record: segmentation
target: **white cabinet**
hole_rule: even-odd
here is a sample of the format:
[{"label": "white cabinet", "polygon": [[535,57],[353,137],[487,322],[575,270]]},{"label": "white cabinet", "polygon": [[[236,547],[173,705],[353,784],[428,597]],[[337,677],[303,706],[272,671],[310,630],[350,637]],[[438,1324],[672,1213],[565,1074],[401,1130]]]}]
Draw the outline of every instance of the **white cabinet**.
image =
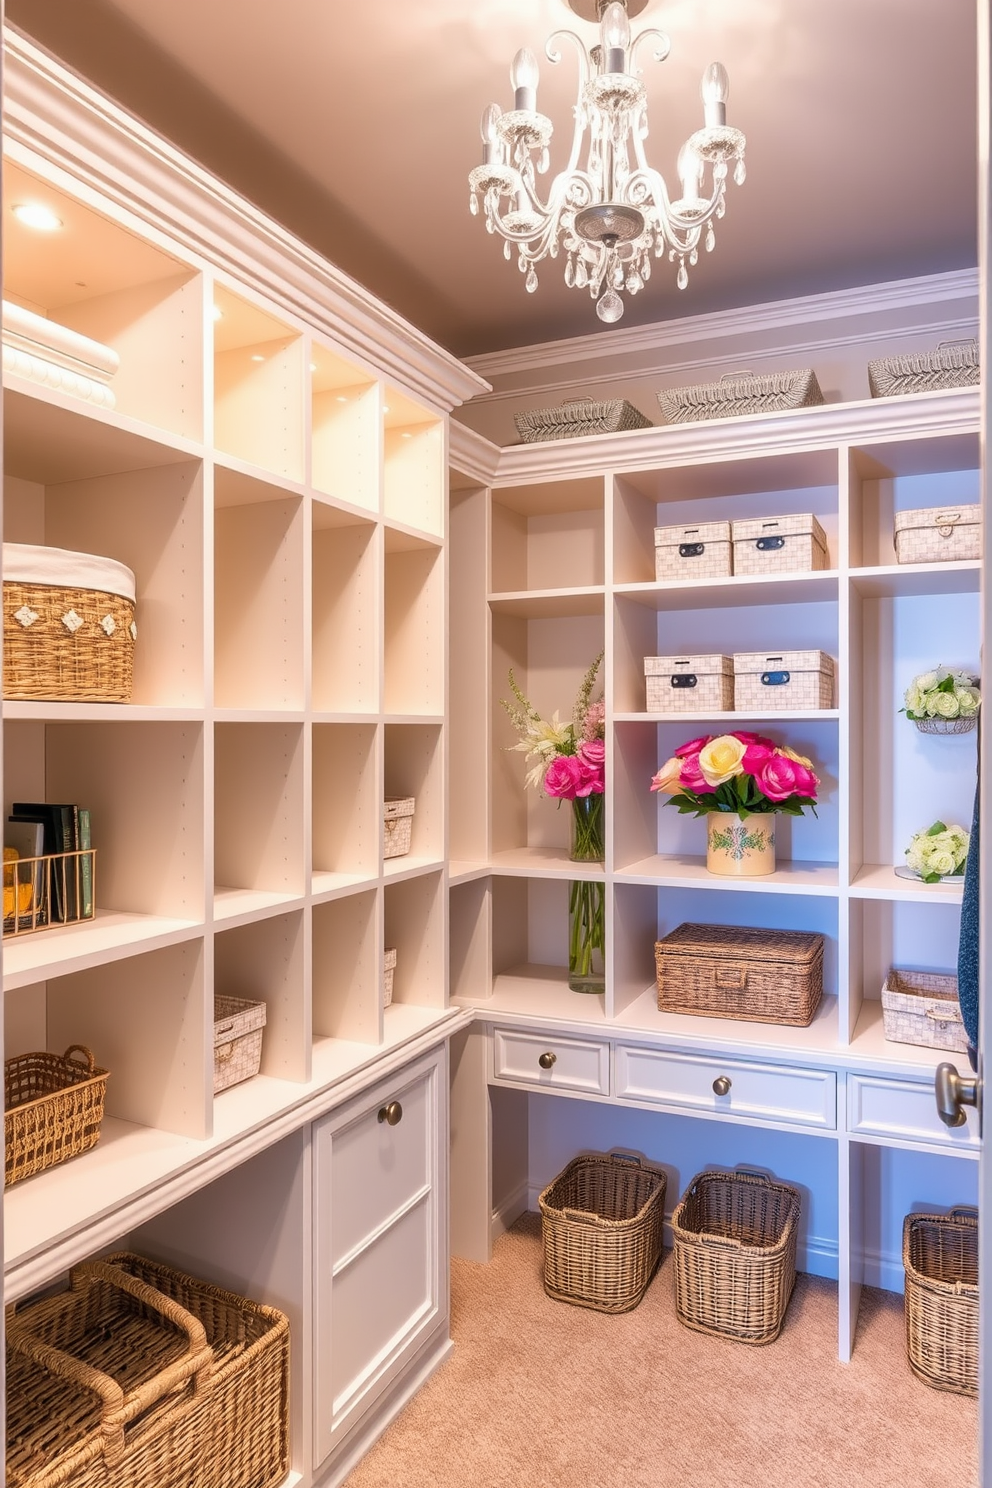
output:
[{"label": "white cabinet", "polygon": [[706,1113],[732,1120],[770,1121],[831,1129],[836,1128],[836,1076],[833,1071],[757,1063],[723,1056],[696,1056],[622,1044],[616,1050],[616,1092],[618,1097],[655,1102],[691,1113]]},{"label": "white cabinet", "polygon": [[446,1168],[447,1119],[445,1054],[443,1048],[369,1090],[314,1126],[314,1357],[313,1388],[314,1460],[318,1469],[377,1404],[439,1331],[446,1334],[448,1318]]},{"label": "white cabinet", "polygon": [[493,1079],[497,1081],[582,1094],[607,1096],[610,1092],[610,1045],[605,1042],[565,1037],[557,1032],[550,1037],[497,1027],[493,1035]]}]

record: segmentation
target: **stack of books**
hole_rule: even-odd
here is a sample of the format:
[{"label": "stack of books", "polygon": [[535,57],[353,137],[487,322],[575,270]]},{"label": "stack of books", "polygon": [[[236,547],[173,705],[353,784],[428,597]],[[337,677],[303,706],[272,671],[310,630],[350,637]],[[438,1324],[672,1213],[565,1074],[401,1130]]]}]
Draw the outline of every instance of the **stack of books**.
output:
[{"label": "stack of books", "polygon": [[4,830],[4,868],[3,931],[5,935],[93,918],[95,912],[94,853],[89,809],[73,804],[56,804],[44,802],[14,802]]}]

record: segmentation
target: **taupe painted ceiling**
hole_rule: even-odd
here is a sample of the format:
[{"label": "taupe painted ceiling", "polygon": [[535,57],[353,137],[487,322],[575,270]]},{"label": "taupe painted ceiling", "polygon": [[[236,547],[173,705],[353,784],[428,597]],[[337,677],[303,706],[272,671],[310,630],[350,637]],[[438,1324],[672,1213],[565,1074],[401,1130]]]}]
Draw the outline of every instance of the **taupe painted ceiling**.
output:
[{"label": "taupe painted ceiling", "polygon": [[[467,172],[479,158],[478,115],[490,99],[509,107],[508,62],[517,48],[528,44],[542,62],[540,105],[557,123],[551,170],[564,163],[575,69],[568,55],[557,68],[543,60],[544,40],[561,24],[595,33],[556,0],[129,0],[7,0],[7,18],[135,112],[461,356],[598,330],[589,294],[564,288],[560,263],[545,265],[536,295],[526,294],[521,276],[468,210]],[[676,290],[672,266],[659,266],[645,292],[630,304],[622,326],[975,264],[976,250],[976,21],[974,0],[652,0],[633,26],[660,25],[672,38],[672,53],[664,65],[647,64],[651,127],[648,158],[672,178],[678,144],[702,120],[697,85],[707,62],[722,59],[731,74],[730,119],[748,134],[748,180],[731,192],[714,254],[704,255],[685,292]]]}]

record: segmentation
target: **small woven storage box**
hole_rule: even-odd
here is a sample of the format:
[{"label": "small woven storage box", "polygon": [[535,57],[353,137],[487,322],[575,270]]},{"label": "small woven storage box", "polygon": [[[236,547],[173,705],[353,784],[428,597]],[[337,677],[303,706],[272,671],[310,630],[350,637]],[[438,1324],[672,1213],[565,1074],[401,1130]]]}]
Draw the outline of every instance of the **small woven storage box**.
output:
[{"label": "small woven storage box", "polygon": [[688,526],[667,526],[654,528],[655,562],[656,578],[659,582],[668,579],[711,579],[729,576],[733,571],[730,521],[718,521]]},{"label": "small woven storage box", "polygon": [[922,1380],[939,1389],[972,1396],[978,1395],[979,1353],[979,1272],[978,1215],[974,1210],[958,1208],[945,1215],[909,1214],[903,1222],[903,1260],[905,1271],[905,1314],[908,1357],[912,1371]]},{"label": "small woven storage box", "polygon": [[818,649],[771,654],[757,653],[735,653],[733,658],[734,678],[734,708],[739,711],[829,709],[833,707],[834,681],[834,663],[830,656]]},{"label": "small woven storage box", "polygon": [[90,1150],[99,1141],[109,1071],[97,1068],[92,1053],[81,1045],[71,1045],[63,1055],[41,1051],[26,1054],[5,1060],[5,1187]]},{"label": "small woven storage box", "polygon": [[655,944],[659,1010],[663,1011],[806,1027],[812,1020],[822,995],[824,938],[820,933],[690,923],[684,923]]},{"label": "small woven storage box", "polygon": [[712,654],[683,657],[644,657],[646,687],[646,710],[650,713],[694,713],[706,710],[727,711],[733,708],[733,663],[728,656]]},{"label": "small woven storage box", "polygon": [[732,527],[734,573],[739,575],[760,576],[776,573],[819,571],[829,567],[825,532],[813,513],[800,513],[774,518],[763,518],[734,521]]},{"label": "small woven storage box", "polygon": [[977,386],[980,382],[979,346],[976,340],[961,342],[943,342],[930,352],[899,355],[871,360],[868,364],[868,379],[871,396],[877,398],[966,386]]},{"label": "small woven storage box", "polygon": [[382,997],[383,1008],[390,1006],[392,1001],[395,970],[397,962],[397,951],[394,947],[384,951],[384,963]]},{"label": "small woven storage box", "polygon": [[761,1175],[739,1170],[730,1172],[706,1170],[695,1177],[683,1195],[672,1217],[675,1300],[678,1319],[690,1329],[756,1345],[769,1343],[779,1335],[795,1282],[797,1241],[801,1207],[799,1191]]},{"label": "small woven storage box", "polygon": [[519,412],[514,415],[515,424],[522,441],[528,443],[584,436],[594,434],[614,433],[651,426],[650,420],[624,399],[600,400],[584,398],[569,401],[557,406]]},{"label": "small woven storage box", "polygon": [[881,994],[884,1033],[886,1040],[966,1053],[968,1049],[968,1038],[960,1012],[957,977],[952,974],[892,969],[887,973]]},{"label": "small woven storage box", "polygon": [[8,1322],[7,1488],[195,1488],[278,1488],[288,1473],[289,1323],[282,1313],[138,1256],[124,1254],[78,1265],[71,1273],[69,1290],[30,1305]]},{"label": "small woven storage box", "polygon": [[573,1159],[539,1197],[544,1249],[544,1285],[549,1297],[609,1313],[628,1312],[640,1302],[661,1257],[667,1179],[664,1172],[643,1163],[639,1157],[619,1153],[583,1155]]},{"label": "small woven storage box", "polygon": [[784,411],[821,404],[824,399],[814,371],[809,368],[758,375],[748,372],[727,373],[716,382],[658,391],[657,397],[666,423],[675,423],[766,412]]},{"label": "small woven storage box", "polygon": [[895,512],[894,521],[894,541],[898,563],[931,563],[979,559],[981,555],[982,532],[980,504],[952,507],[936,507]]},{"label": "small woven storage box", "polygon": [[395,798],[384,801],[383,857],[388,858],[405,855],[410,852],[412,840],[412,821],[415,808],[415,798]]},{"label": "small woven storage box", "polygon": [[267,1012],[266,1003],[214,994],[214,1064],[213,1087],[215,1094],[237,1083],[257,1075],[260,1067],[263,1032]]},{"label": "small woven storage box", "polygon": [[61,549],[4,543],[3,548],[3,696],[9,699],[128,702],[132,692],[134,644],[136,639],[134,574],[116,560]]}]

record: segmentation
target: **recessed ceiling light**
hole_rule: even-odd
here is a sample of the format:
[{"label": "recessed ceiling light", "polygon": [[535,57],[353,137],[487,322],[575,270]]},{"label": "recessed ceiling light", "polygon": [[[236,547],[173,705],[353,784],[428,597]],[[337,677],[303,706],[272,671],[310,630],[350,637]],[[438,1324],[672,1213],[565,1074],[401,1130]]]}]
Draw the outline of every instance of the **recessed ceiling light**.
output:
[{"label": "recessed ceiling light", "polygon": [[404,439],[408,440],[412,438],[412,434],[409,432],[403,432],[401,436]]},{"label": "recessed ceiling light", "polygon": [[315,373],[318,369],[318,365],[316,362],[312,362],[309,364],[311,373]]},{"label": "recessed ceiling light", "polygon": [[382,410],[384,415],[389,414],[390,410],[389,405],[384,405]]},{"label": "recessed ceiling light", "polygon": [[216,322],[222,319],[224,314],[223,310],[216,303],[212,307],[212,318],[214,322]]},{"label": "recessed ceiling light", "polygon": [[340,403],[346,403],[349,401],[346,395],[338,395],[337,400]]},{"label": "recessed ceiling light", "polygon": [[256,363],[260,363],[264,362],[265,358],[262,354],[252,354],[250,359]]},{"label": "recessed ceiling light", "polygon": [[51,232],[63,228],[63,222],[49,206],[39,202],[26,202],[12,205],[12,212],[19,222],[37,231]]}]

